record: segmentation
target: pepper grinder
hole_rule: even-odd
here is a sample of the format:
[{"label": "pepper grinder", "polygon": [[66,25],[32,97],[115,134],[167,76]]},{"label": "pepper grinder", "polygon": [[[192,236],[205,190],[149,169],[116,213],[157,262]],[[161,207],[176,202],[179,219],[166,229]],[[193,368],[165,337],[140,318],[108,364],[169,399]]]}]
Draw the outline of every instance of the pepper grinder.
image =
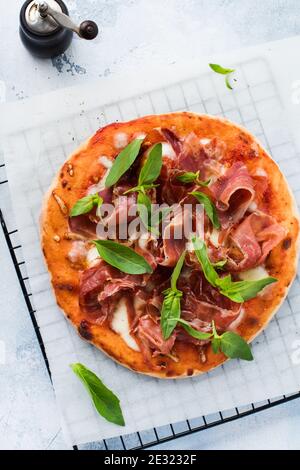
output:
[{"label": "pepper grinder", "polygon": [[95,22],[88,20],[84,21],[78,26],[70,19],[67,7],[62,0],[55,0],[39,1],[27,0],[21,9],[20,16],[20,37],[25,47],[35,56],[45,58],[52,58],[64,52],[69,46],[72,40],[74,31],[80,38],[88,40],[94,39],[98,34],[98,27]]}]

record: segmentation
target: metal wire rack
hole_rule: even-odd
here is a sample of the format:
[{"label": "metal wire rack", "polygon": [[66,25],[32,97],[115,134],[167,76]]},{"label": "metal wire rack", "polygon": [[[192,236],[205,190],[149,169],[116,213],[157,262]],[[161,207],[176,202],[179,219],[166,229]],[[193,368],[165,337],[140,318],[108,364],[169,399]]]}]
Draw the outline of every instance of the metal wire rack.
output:
[{"label": "metal wire rack", "polygon": [[[74,446],[75,450],[91,449],[114,450],[120,449],[127,450],[133,450],[142,449],[162,443],[241,418],[270,408],[295,399],[300,398],[300,392],[289,395],[284,395],[258,403],[251,403],[250,405],[244,406],[202,417],[151,429],[150,431],[138,432],[132,434],[91,443],[86,445]],[[18,239],[18,228],[11,230],[11,221],[7,224],[6,216],[7,212],[3,213],[0,209],[0,222],[5,238],[16,272],[27,307],[43,356],[50,378],[51,374],[45,347],[32,303],[25,262],[22,256],[22,247],[20,243],[14,241]],[[255,131],[261,134],[260,137],[268,150],[270,146],[257,117],[254,99],[251,99],[253,106],[245,105],[243,112],[238,111],[239,115],[234,115],[239,108],[239,103],[228,104],[229,111],[226,111],[224,103],[219,102],[219,109],[210,109],[215,106],[211,101],[202,102],[200,110],[199,104],[190,105],[189,99],[184,95],[184,108],[193,110],[197,112],[208,112],[212,114],[221,114],[240,122],[248,127],[250,122],[255,126],[258,122],[260,131]],[[6,187],[8,183],[5,170],[5,164],[0,164],[0,187]],[[265,94],[265,85],[263,81],[262,85]],[[232,106],[232,113],[230,113],[230,106]],[[155,106],[153,108],[155,112]]]}]

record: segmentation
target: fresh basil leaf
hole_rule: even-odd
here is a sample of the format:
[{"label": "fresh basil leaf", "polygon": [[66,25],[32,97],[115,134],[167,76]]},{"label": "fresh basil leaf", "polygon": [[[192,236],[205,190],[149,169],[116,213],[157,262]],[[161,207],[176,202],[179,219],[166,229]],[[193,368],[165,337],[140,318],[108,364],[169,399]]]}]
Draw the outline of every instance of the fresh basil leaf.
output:
[{"label": "fresh basil leaf", "polygon": [[178,175],[176,179],[185,184],[195,183],[196,184],[200,186],[207,187],[210,183],[211,180],[203,181],[200,180],[200,171],[195,172],[197,173],[192,172],[188,172],[181,174],[183,175]]},{"label": "fresh basil leaf", "polygon": [[216,281],[216,286],[220,288],[220,289],[225,291],[229,288],[231,287],[232,283],[231,275],[229,274],[223,277],[219,277]]},{"label": "fresh basil leaf", "polygon": [[228,74],[225,78],[225,83],[228,89],[233,90],[233,88],[230,83],[229,79],[229,75]]},{"label": "fresh basil leaf", "polygon": [[72,208],[70,212],[70,217],[73,217],[90,212],[93,208],[93,207],[98,206],[99,208],[103,202],[103,200],[97,193],[95,194],[88,195],[78,200]]},{"label": "fresh basil leaf", "polygon": [[225,260],[221,260],[211,264],[214,266],[212,267],[222,269],[225,265],[227,262],[226,258]]},{"label": "fresh basil leaf", "polygon": [[219,74],[221,74],[226,75],[235,71],[235,69],[231,69],[222,67],[221,65],[217,64],[210,63],[209,66],[213,71]]},{"label": "fresh basil leaf", "polygon": [[235,302],[242,303],[256,296],[264,287],[277,281],[277,279],[272,277],[267,277],[257,281],[233,281],[230,274],[220,278],[212,263],[210,262],[207,251],[207,248],[203,240],[193,238],[192,240],[197,258],[202,268],[205,277],[211,285],[219,289],[220,293]]},{"label": "fresh basil leaf", "polygon": [[182,295],[182,292],[178,291],[179,290],[174,291],[171,289],[167,289],[164,293],[165,296],[164,299],[161,311],[161,317],[160,322],[163,339],[167,340],[171,335],[176,326],[181,314],[181,310],[180,303]]},{"label": "fresh basil leaf", "polygon": [[209,179],[205,181],[196,181],[197,184],[203,187],[205,187],[209,186],[209,185],[211,181],[211,179]]},{"label": "fresh basil leaf", "polygon": [[138,182],[139,186],[144,186],[153,183],[159,176],[161,171],[162,165],[162,144],[157,142],[151,149],[148,154],[148,156],[140,172]]},{"label": "fresh basil leaf", "polygon": [[200,172],[200,171],[195,172],[197,173],[191,172],[186,172],[181,175],[178,175],[176,179],[185,184],[193,183],[194,182],[199,178]]},{"label": "fresh basil leaf", "polygon": [[149,197],[144,193],[143,192],[139,192],[137,198],[138,210],[140,218],[142,222],[146,229],[148,229],[151,217],[151,201]]},{"label": "fresh basil leaf", "polygon": [[125,423],[118,397],[109,389],[102,382],[97,375],[80,363],[70,364],[73,371],[79,378],[90,395],[98,413],[108,421],[121,426],[125,426]]},{"label": "fresh basil leaf", "polygon": [[134,162],[138,155],[143,141],[143,139],[135,139],[126,146],[119,154],[114,161],[114,162],[106,179],[105,184],[106,187],[110,187],[114,185],[124,174],[130,167]]},{"label": "fresh basil leaf", "polygon": [[218,274],[212,265],[208,257],[207,249],[205,244],[203,240],[198,239],[194,237],[192,240],[195,251],[196,256],[202,268],[203,272],[204,275],[208,282],[215,287],[217,281],[219,277]]},{"label": "fresh basil leaf", "polygon": [[165,296],[161,312],[161,318],[160,323],[163,336],[164,339],[168,339],[175,328],[180,317],[181,313],[180,300],[182,296],[182,292],[177,289],[176,285],[182,269],[184,263],[186,252],[184,251],[181,255],[173,271],[171,278],[171,287],[163,292],[164,296]]},{"label": "fresh basil leaf", "polygon": [[171,278],[171,289],[175,291],[177,289],[176,285],[182,269],[184,262],[186,254],[186,251],[183,251],[179,259],[178,260],[176,265],[173,271]]},{"label": "fresh basil leaf", "polygon": [[126,195],[133,192],[144,192],[150,189],[151,189],[155,188],[159,186],[159,184],[146,184],[144,185],[139,185],[131,188],[124,192],[123,195]]},{"label": "fresh basil leaf", "polygon": [[132,249],[124,245],[118,243],[111,240],[94,240],[93,242],[95,245],[101,258],[114,267],[125,273],[132,274],[138,274],[151,273],[152,269],[146,260]]},{"label": "fresh basil leaf", "polygon": [[210,197],[203,193],[201,192],[195,191],[190,193],[192,195],[197,199],[199,203],[203,205],[206,213],[213,225],[216,229],[220,229],[221,225],[220,224],[215,205],[214,204],[211,200]]},{"label": "fresh basil leaf", "polygon": [[227,331],[221,335],[220,340],[220,348],[223,353],[229,358],[238,358],[249,361],[253,360],[253,356],[250,348],[246,341],[242,337],[235,333],[231,331]]},{"label": "fresh basil leaf", "polygon": [[206,340],[212,337],[212,333],[207,333],[194,329],[188,322],[184,320],[179,318],[177,321],[185,330],[189,335],[199,340]]},{"label": "fresh basil leaf", "polygon": [[219,353],[220,349],[220,342],[221,342],[219,338],[213,338],[211,342],[212,349],[214,354],[215,354]]},{"label": "fresh basil leaf", "polygon": [[232,296],[239,295],[243,300],[241,301],[246,301],[253,298],[265,287],[277,281],[277,279],[273,277],[268,277],[255,281],[243,281],[231,282],[231,284],[224,289],[224,285],[222,287],[221,293],[223,293],[222,291],[225,290],[226,296]]}]

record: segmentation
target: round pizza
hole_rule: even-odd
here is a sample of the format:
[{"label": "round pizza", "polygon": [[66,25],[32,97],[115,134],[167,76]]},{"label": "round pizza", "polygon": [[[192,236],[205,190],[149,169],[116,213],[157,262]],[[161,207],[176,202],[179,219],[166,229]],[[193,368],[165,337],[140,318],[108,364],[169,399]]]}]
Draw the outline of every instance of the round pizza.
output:
[{"label": "round pizza", "polygon": [[171,114],[146,116],[129,122],[111,124],[99,130],[64,163],[45,198],[41,218],[41,242],[57,303],[82,338],[96,346],[116,361],[134,371],[162,378],[181,378],[207,372],[228,359],[253,360],[250,343],[266,326],[284,299],[296,273],[299,235],[299,219],[293,196],[281,171],[259,142],[245,129],[225,119],[204,115],[181,112]]}]

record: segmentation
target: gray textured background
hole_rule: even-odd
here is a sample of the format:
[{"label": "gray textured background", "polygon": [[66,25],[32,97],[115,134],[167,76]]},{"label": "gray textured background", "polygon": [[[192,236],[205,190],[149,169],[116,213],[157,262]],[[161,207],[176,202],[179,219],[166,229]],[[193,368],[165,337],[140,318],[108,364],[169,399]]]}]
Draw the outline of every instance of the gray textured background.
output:
[{"label": "gray textured background", "polygon": [[[287,37],[300,33],[300,2],[296,0],[101,0],[67,0],[71,16],[80,19],[90,18],[98,22],[101,32],[96,41],[88,43],[75,38],[69,52],[53,60],[34,60],[23,47],[18,37],[18,16],[22,0],[0,1],[0,100],[18,100],[43,92],[87,81],[147,65],[171,63],[206,56],[213,52],[227,51],[239,47]],[[0,448],[27,449],[66,448],[61,432],[53,393],[35,336],[1,230],[0,233],[0,314],[1,318],[0,341],[6,348],[6,359],[4,364],[0,363]],[[300,404],[299,400],[259,414],[167,444],[164,448],[256,448],[299,448]],[[300,51],[292,51],[296,61]],[[0,114],[0,125],[5,116]]]}]

